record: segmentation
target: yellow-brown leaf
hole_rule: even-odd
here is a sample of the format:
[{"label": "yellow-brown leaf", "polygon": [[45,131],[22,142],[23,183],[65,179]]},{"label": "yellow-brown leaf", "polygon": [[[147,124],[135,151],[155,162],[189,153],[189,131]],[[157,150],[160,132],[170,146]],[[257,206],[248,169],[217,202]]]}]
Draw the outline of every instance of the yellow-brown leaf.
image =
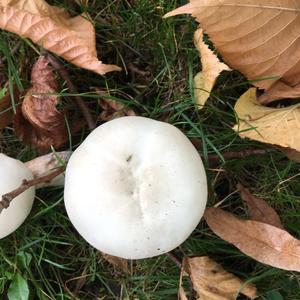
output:
[{"label": "yellow-brown leaf", "polygon": [[262,101],[269,102],[274,99],[300,96],[300,10],[299,1],[283,0],[190,0],[190,3],[166,15],[166,17],[178,14],[185,13],[192,14],[200,23],[205,33],[207,33],[226,63],[231,67],[240,71],[250,80],[257,80],[253,83],[259,88],[266,89],[268,94],[263,95]]},{"label": "yellow-brown leaf", "polygon": [[201,110],[208,99],[218,77],[222,71],[230,71],[230,68],[226,64],[222,63],[209,47],[204,43],[203,38],[203,31],[200,27],[194,34],[194,43],[199,53],[201,59],[202,71],[197,74],[194,78],[194,85],[195,97],[196,103]]},{"label": "yellow-brown leaf", "polygon": [[275,210],[264,200],[251,194],[249,190],[241,185],[242,184],[238,184],[238,188],[240,192],[241,196],[242,199],[247,203],[249,215],[251,219],[252,220],[253,220],[272,225],[281,229],[283,229],[283,227],[279,216]]},{"label": "yellow-brown leaf", "polygon": [[232,214],[224,211],[218,208],[208,208],[203,216],[213,232],[224,240],[234,245],[244,253],[256,260],[262,263],[278,268],[287,270],[300,271],[300,241],[296,239],[286,231],[271,225],[251,220],[243,220],[239,219]]},{"label": "yellow-brown leaf", "polygon": [[298,104],[283,108],[272,108],[263,106],[258,103],[256,95],[256,88],[251,88],[239,98],[235,106],[235,110],[240,122],[234,126],[234,130],[237,131],[240,136],[244,138],[248,138],[265,143],[281,146],[282,147],[294,149],[300,152],[300,105]]},{"label": "yellow-brown leaf", "polygon": [[204,256],[205,257],[184,258],[184,266],[187,270],[191,278],[193,285],[194,290],[198,293],[199,299],[204,300],[235,300],[238,294],[241,293],[245,295],[251,299],[255,299],[257,297],[255,285],[251,284],[246,284],[236,276],[224,270],[221,265],[220,265],[208,257]]},{"label": "yellow-brown leaf", "polygon": [[79,16],[72,18],[63,9],[48,5],[44,0],[2,0],[0,3],[0,28],[30,39],[46,49],[62,57],[75,65],[95,72],[100,74],[104,74],[111,71],[117,71],[121,69],[114,65],[107,65],[98,60],[96,51],[95,36],[95,30],[87,15]]}]

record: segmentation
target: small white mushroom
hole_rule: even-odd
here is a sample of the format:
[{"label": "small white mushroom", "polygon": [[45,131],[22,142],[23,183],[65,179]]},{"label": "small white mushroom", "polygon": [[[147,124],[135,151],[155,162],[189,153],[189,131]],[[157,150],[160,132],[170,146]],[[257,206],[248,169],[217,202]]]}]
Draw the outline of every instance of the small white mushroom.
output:
[{"label": "small white mushroom", "polygon": [[169,124],[142,117],[123,117],[108,122],[94,130],[72,155],[68,164],[66,172],[65,195],[65,206],[70,219],[77,230],[90,244],[101,251],[111,255],[129,259],[137,259],[151,257],[170,251],[182,243],[188,237],[198,224],[203,214],[207,199],[207,187],[205,171],[199,154],[185,135],[175,127]]},{"label": "small white mushroom", "polygon": [[[64,151],[62,152],[52,153],[41,156],[31,160],[25,163],[26,166],[32,171],[34,178],[43,176],[48,174],[56,168],[62,165],[62,163],[66,163],[69,159],[71,155],[72,152],[68,151]],[[55,177],[52,181],[48,182],[46,182],[35,187],[38,188],[53,186],[64,186],[65,178],[64,174],[60,174],[59,176]]]},{"label": "small white mushroom", "polygon": [[[45,155],[32,160],[24,164],[20,161],[9,157],[4,154],[0,153],[0,202],[4,194],[9,193],[21,186],[23,181],[32,179],[36,177],[44,176],[50,173],[54,169],[60,165],[59,159],[63,161],[68,160],[71,152],[66,151],[58,153]],[[23,223],[31,211],[34,200],[36,188],[48,186],[60,186],[64,185],[64,176],[62,173],[50,182],[44,183],[36,187],[31,187],[11,201],[8,208],[2,210],[0,214],[0,239],[1,239],[13,232]]]},{"label": "small white mushroom", "polygon": [[[31,210],[33,203],[35,195],[35,188],[31,187],[13,200],[8,208],[3,210],[0,215],[0,239],[8,235],[17,229],[24,221],[29,214]],[[0,196],[10,192],[15,189],[19,187],[25,179],[29,180],[33,178],[32,172],[20,161],[9,157],[1,153],[0,154]]]}]

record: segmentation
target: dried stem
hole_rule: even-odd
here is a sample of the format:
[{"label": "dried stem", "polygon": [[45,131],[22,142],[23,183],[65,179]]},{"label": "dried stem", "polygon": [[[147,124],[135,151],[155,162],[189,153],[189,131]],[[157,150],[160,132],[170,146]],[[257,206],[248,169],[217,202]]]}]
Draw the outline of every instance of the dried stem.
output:
[{"label": "dried stem", "polygon": [[[45,56],[49,61],[53,67],[66,82],[70,92],[74,94],[77,94],[77,90],[69,75],[67,71],[61,63],[52,55],[49,52],[45,51],[44,54]],[[95,129],[96,125],[96,124],[88,108],[83,99],[79,96],[74,96],[75,102],[81,111],[87,123],[90,130],[91,130]]]},{"label": "dried stem", "polygon": [[182,268],[182,264],[180,260],[171,252],[168,252],[164,254],[171,259],[177,266],[180,270]]},{"label": "dried stem", "polygon": [[[259,155],[264,155],[268,153],[276,151],[273,149],[244,149],[246,150],[234,151],[230,151],[222,153],[222,157],[223,156],[225,160],[229,160],[234,159],[249,157]],[[209,162],[213,164],[221,161],[221,159],[218,155],[214,154],[209,154],[208,156]]]},{"label": "dried stem", "polygon": [[48,182],[49,182],[57,176],[64,172],[65,171],[65,167],[60,167],[58,168],[52,172],[43,176],[35,178],[31,180],[23,180],[22,185],[17,188],[11,192],[10,192],[6,194],[2,195],[2,201],[0,201],[0,213],[1,213],[3,209],[7,209],[14,198],[15,198],[30,188],[30,187],[35,186],[41,183]]},{"label": "dried stem", "polygon": [[[275,151],[277,150],[273,148],[261,149],[249,148],[251,149],[247,149],[236,151],[230,151],[221,153],[224,159],[227,160],[236,159],[254,156],[259,155],[264,155]],[[221,162],[222,161],[219,155],[213,154],[208,154],[208,160],[210,164],[216,164]],[[192,138],[191,141],[194,146],[200,153],[203,151],[202,144],[201,140],[196,138]]]}]

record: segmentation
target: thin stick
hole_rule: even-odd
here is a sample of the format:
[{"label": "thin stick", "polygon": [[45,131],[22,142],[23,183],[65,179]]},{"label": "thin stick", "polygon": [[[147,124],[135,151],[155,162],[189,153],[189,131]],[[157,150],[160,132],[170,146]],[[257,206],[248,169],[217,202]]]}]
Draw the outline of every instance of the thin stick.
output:
[{"label": "thin stick", "polygon": [[14,198],[15,198],[27,190],[31,187],[42,183],[51,181],[53,179],[65,171],[65,167],[59,167],[54,171],[46,175],[32,179],[33,180],[23,180],[22,185],[17,188],[11,192],[10,192],[6,194],[2,195],[2,201],[0,201],[0,213],[1,213],[3,209],[7,209]]},{"label": "thin stick", "polygon": [[[66,82],[70,92],[77,95],[77,91],[75,86],[70,78],[68,73],[67,71],[61,63],[52,55],[49,52],[45,51],[45,56],[49,61],[53,67]],[[74,96],[75,102],[81,111],[87,123],[90,130],[91,130],[95,129],[96,125],[96,124],[88,108],[83,99],[79,96]]]},{"label": "thin stick", "polygon": [[182,264],[180,260],[173,254],[171,252],[168,252],[164,254],[171,259],[177,266],[180,270],[182,268]]},{"label": "thin stick", "polygon": [[[246,150],[234,151],[230,151],[222,153],[222,157],[223,156],[225,160],[235,159],[248,157],[260,155],[264,155],[275,151],[274,149],[244,149]],[[221,161],[221,159],[218,155],[214,154],[209,154],[208,157],[210,163],[216,163]]]}]

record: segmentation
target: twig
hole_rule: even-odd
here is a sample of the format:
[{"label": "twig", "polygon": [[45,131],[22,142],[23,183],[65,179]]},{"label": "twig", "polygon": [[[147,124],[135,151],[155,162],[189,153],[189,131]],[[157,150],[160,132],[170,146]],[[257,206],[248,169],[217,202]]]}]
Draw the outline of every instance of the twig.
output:
[{"label": "twig", "polygon": [[[46,57],[54,68],[59,74],[66,82],[70,92],[77,95],[77,91],[75,86],[69,76],[67,71],[61,63],[52,55],[49,52],[45,51],[43,55]],[[91,130],[95,129],[96,125],[96,124],[88,108],[83,99],[79,96],[74,96],[75,101],[77,106],[78,106],[82,113],[87,123],[90,130]]]},{"label": "twig", "polygon": [[22,185],[17,188],[11,192],[10,192],[6,194],[2,195],[2,201],[0,201],[0,213],[1,213],[3,209],[7,209],[14,198],[15,198],[30,188],[30,187],[35,186],[41,183],[48,182],[55,178],[57,176],[64,172],[65,168],[66,167],[59,167],[54,171],[46,175],[32,179],[33,180],[23,180]]},{"label": "twig", "polygon": [[171,259],[177,266],[180,270],[182,268],[182,264],[180,260],[173,254],[171,252],[168,252],[164,254]]},{"label": "twig", "polygon": [[[230,151],[222,153],[223,158],[226,160],[242,158],[254,156],[259,155],[263,155],[276,151],[273,149],[244,149],[246,150],[234,151]],[[214,154],[209,154],[208,157],[209,162],[213,164],[221,161],[221,159],[218,155]]]},{"label": "twig", "polygon": [[[277,150],[273,148],[263,149],[257,149],[249,148],[251,149],[247,149],[236,151],[230,151],[221,153],[224,159],[227,160],[235,159],[254,156],[259,155],[264,155],[275,151]],[[211,164],[215,164],[221,162],[222,160],[220,156],[215,154],[208,154],[208,160]],[[195,148],[201,153],[203,149],[201,140],[196,138],[192,138],[191,141]]]}]

